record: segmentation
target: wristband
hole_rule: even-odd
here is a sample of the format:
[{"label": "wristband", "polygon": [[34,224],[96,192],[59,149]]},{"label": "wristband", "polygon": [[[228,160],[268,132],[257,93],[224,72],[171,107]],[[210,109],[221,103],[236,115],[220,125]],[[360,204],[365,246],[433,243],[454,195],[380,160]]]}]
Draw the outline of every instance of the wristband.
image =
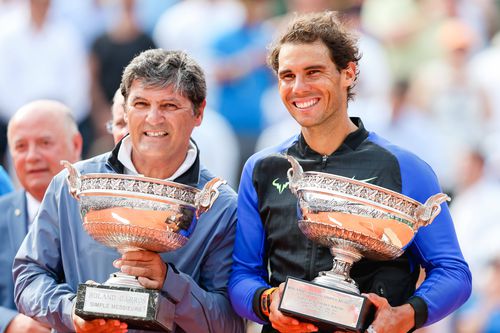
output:
[{"label": "wristband", "polygon": [[262,294],[260,300],[260,304],[262,313],[267,317],[269,317],[270,311],[271,297],[272,293],[278,289],[277,287],[273,287],[273,288],[266,289]]}]

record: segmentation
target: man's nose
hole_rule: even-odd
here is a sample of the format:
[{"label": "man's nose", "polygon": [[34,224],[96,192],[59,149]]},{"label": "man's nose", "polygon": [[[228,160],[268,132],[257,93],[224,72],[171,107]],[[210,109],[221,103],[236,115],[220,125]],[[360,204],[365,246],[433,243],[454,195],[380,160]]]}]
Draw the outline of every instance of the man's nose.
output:
[{"label": "man's nose", "polygon": [[39,153],[38,148],[36,144],[29,144],[28,147],[27,151],[26,160],[30,161],[37,160],[39,157]]},{"label": "man's nose", "polygon": [[146,119],[149,124],[153,125],[158,124],[164,121],[165,118],[163,113],[158,107],[152,106],[151,106]]},{"label": "man's nose", "polygon": [[296,93],[305,91],[309,90],[309,85],[305,79],[305,78],[299,75],[297,75],[295,79],[293,87],[293,91]]}]

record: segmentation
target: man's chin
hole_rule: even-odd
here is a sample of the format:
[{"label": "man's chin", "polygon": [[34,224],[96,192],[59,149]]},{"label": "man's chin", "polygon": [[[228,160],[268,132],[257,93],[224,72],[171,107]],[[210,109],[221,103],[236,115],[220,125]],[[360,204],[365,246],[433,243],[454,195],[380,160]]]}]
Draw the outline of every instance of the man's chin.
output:
[{"label": "man's chin", "polygon": [[49,186],[51,179],[52,181],[52,177],[39,177],[41,178],[31,179],[27,180],[26,184],[27,185],[23,187],[30,192],[38,192],[42,189],[44,193]]}]

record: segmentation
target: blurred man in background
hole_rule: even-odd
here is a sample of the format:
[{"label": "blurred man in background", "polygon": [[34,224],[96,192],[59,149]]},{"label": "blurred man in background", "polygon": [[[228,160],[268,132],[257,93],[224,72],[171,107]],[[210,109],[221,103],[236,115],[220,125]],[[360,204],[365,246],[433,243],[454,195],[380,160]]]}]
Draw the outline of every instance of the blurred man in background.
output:
[{"label": "blurred man in background", "polygon": [[124,107],[125,109],[123,94],[122,96],[121,92],[119,88],[115,93],[113,99],[113,103],[111,109],[112,119],[106,123],[106,128],[108,132],[113,135],[114,144],[116,145],[122,138],[128,134],[128,127],[125,118],[124,113],[125,115]]},{"label": "blurred man in background", "polygon": [[23,188],[16,192],[0,197],[0,209],[3,213],[0,219],[0,243],[2,247],[0,253],[0,266],[2,270],[0,277],[0,332],[12,333],[21,332],[50,332],[50,328],[18,312],[14,304],[13,285],[11,270],[14,257],[30,227],[49,184],[55,174],[61,170],[60,160],[64,159],[73,162],[79,161],[82,147],[82,139],[70,109],[62,103],[50,100],[38,100],[25,105],[18,110],[11,119],[8,126],[8,138],[9,148],[17,176]]}]

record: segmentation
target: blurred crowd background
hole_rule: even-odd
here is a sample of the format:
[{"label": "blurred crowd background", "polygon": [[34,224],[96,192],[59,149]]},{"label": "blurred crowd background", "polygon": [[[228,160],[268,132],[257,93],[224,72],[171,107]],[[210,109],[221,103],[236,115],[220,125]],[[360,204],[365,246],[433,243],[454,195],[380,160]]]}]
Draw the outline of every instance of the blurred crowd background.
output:
[{"label": "blurred crowd background", "polygon": [[424,331],[429,332],[500,332],[500,17],[500,0],[177,0],[0,0],[0,161],[14,178],[6,148],[6,126],[12,114],[25,103],[42,98],[57,99],[71,107],[84,137],[84,157],[90,157],[113,148],[113,139],[104,126],[111,117],[111,102],[120,82],[123,68],[140,51],[156,47],[185,50],[197,60],[206,71],[209,93],[203,124],[193,135],[201,150],[201,161],[236,188],[242,164],[255,151],[280,142],[299,130],[281,104],[274,75],[265,64],[267,46],[295,12],[337,10],[358,35],[362,56],[355,100],[349,104],[350,115],[362,117],[366,128],[416,153],[434,168],[445,191],[452,196],[451,208],[461,246],[473,272],[474,293],[470,301],[448,320]]}]

